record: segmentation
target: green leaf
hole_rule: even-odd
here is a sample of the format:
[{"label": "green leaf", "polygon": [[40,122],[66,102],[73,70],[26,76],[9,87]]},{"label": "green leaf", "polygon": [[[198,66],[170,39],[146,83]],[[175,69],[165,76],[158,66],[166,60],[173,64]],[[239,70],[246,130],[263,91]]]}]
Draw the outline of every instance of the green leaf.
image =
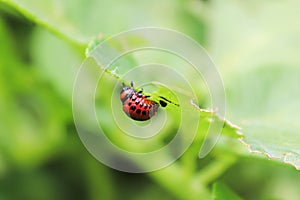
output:
[{"label": "green leaf", "polygon": [[81,47],[85,44],[87,40],[86,36],[83,35],[81,31],[71,19],[70,21],[71,16],[75,17],[75,16],[79,17],[81,15],[74,15],[72,7],[77,5],[81,10],[83,4],[82,2],[80,7],[78,3],[63,1],[65,2],[59,1],[41,1],[37,2],[33,0],[5,0],[1,1],[9,5],[20,12],[30,20],[46,28],[61,37],[65,40],[77,46]]},{"label": "green leaf", "polygon": [[214,200],[242,200],[238,195],[234,193],[231,189],[224,184],[219,182],[218,182],[213,185],[213,190]]},{"label": "green leaf", "polygon": [[[194,75],[198,73],[180,58],[162,51],[144,51],[142,54],[138,51],[118,57],[120,53],[134,47],[145,46],[152,41],[152,40],[136,33],[134,36],[130,35],[124,35],[120,41],[108,40],[101,44],[102,45],[99,51],[95,47],[99,42],[97,39],[92,41],[92,46],[87,48],[88,55],[99,62],[100,68],[117,81],[121,81],[127,84],[134,79],[135,89],[138,90],[142,87],[140,84],[146,82],[144,93],[151,96],[149,99],[159,102],[160,100],[167,102],[166,110],[172,112],[181,108],[190,110],[192,115],[201,115],[202,119],[209,124],[224,124],[224,128],[223,133],[231,137],[241,136],[238,133],[239,128],[225,119],[221,117],[212,109],[208,110],[200,108],[198,104],[194,102],[195,98],[191,89],[181,78],[181,76],[186,76],[193,85],[197,95],[202,95],[207,94],[205,98],[209,98],[209,91],[203,86],[205,82]],[[117,62],[113,63],[109,66],[102,66],[109,62],[109,57],[113,58],[116,57],[118,58]],[[185,101],[180,103],[176,96],[182,96]],[[160,65],[152,64],[145,64],[145,63],[158,61],[159,61]],[[180,120],[180,116],[177,114],[173,114],[175,115],[174,119]],[[118,94],[113,95],[114,99],[118,99],[119,91]],[[170,69],[173,67],[174,71],[179,70],[175,73]],[[128,73],[136,70],[138,70],[134,73]],[[210,138],[216,141],[216,138],[212,137]],[[193,121],[192,116],[189,121]],[[111,87],[109,94],[113,89]],[[105,53],[102,49],[106,49]],[[93,48],[95,52],[91,51]],[[164,67],[166,66],[172,66],[172,67]]]},{"label": "green leaf", "polygon": [[[284,163],[288,163],[300,170],[300,150],[299,146],[300,142],[299,132],[300,128],[299,124],[300,114],[300,96],[299,89],[300,81],[299,58],[300,44],[299,42],[300,26],[290,26],[290,24],[297,24],[300,14],[298,11],[299,1],[292,0],[288,2],[278,1],[269,1],[257,3],[257,1],[249,1],[241,3],[235,0],[231,0],[230,2],[214,1],[212,5],[212,22],[210,25],[212,35],[211,40],[211,52],[222,73],[226,87],[227,101],[227,117],[237,123],[242,128],[240,132],[245,136],[240,140],[249,147],[250,152],[260,153],[265,155],[269,158],[277,159]],[[281,15],[274,15],[274,13],[281,13]]]},{"label": "green leaf", "polygon": [[[151,2],[151,4],[147,1],[133,1],[129,0],[123,1],[116,1],[104,0],[100,1],[96,0],[88,0],[64,1],[49,0],[47,1],[23,0],[1,0],[5,3],[13,7],[32,21],[46,28],[66,41],[81,47],[89,42],[91,38],[101,33],[103,36],[115,34],[124,30],[144,26],[150,26],[174,28],[186,32],[185,23],[178,23],[178,20],[183,21],[182,13],[176,12],[179,2],[175,2],[171,0],[163,1],[156,0]],[[168,12],[164,12],[167,8]]]},{"label": "green leaf", "polygon": [[299,133],[300,127],[298,122],[300,118],[300,97],[299,93],[300,77],[300,70],[285,68],[274,67],[267,69],[259,69],[247,73],[247,77],[242,76],[233,80],[239,83],[239,87],[230,85],[230,91],[232,115],[235,119],[239,118],[244,120],[237,120],[242,128],[241,132],[246,136],[241,141],[248,146],[250,151],[253,152],[264,154],[270,158],[278,159],[285,163],[288,163],[300,170],[300,149],[299,145],[300,141]]}]

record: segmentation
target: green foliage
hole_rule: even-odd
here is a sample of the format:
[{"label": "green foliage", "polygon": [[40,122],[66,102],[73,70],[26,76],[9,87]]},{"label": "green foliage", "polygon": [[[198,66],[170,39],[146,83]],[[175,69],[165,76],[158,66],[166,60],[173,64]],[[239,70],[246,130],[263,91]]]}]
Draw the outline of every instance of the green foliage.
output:
[{"label": "green foliage", "polygon": [[241,198],[239,197],[225,185],[221,183],[218,182],[214,184],[213,187],[214,200],[229,200],[227,199],[234,200],[241,200]]},{"label": "green foliage", "polygon": [[[286,2],[260,1],[242,2],[235,0],[227,2],[215,0],[206,2],[202,1],[129,1],[91,0],[61,1],[5,0],[0,2],[0,111],[0,199],[17,199],[21,198],[36,199],[157,199],[241,199],[234,191],[244,198],[255,199],[299,199],[297,171],[281,163],[289,164],[300,169],[299,128],[300,107],[299,85],[300,77],[298,53],[300,49],[299,41],[300,27],[297,23],[299,2],[295,0]],[[223,78],[227,97],[226,120],[221,119],[216,113],[206,110],[210,107],[209,96],[204,83],[193,77],[193,71],[186,70],[182,73],[190,78],[191,84],[197,88],[199,102],[191,104],[191,94],[174,81],[166,87],[158,82],[154,81],[143,89],[156,101],[162,96],[173,102],[152,119],[158,121],[164,112],[168,117],[169,121],[159,136],[150,141],[141,141],[123,134],[113,122],[112,117],[114,110],[109,109],[114,102],[114,108],[121,112],[121,105],[118,98],[118,90],[113,87],[124,82],[128,84],[132,80],[130,76],[122,76],[135,65],[154,60],[166,65],[174,65],[176,69],[185,69],[185,63],[167,53],[150,51],[143,55],[136,52],[131,56],[125,56],[107,69],[100,68],[90,74],[90,78],[94,78],[97,73],[105,71],[99,86],[106,85],[96,92],[97,117],[105,122],[103,128],[108,137],[118,146],[129,151],[148,152],[164,146],[174,135],[174,130],[179,126],[180,108],[191,115],[186,120],[192,123],[197,117],[201,116],[193,143],[183,155],[173,164],[157,171],[141,175],[127,174],[114,171],[94,160],[80,142],[73,123],[72,112],[72,90],[77,71],[85,55],[89,55],[97,44],[113,34],[139,26],[160,26],[174,29],[186,33],[205,45],[218,67]],[[212,152],[203,159],[197,158],[211,121],[225,123],[221,136]],[[156,79],[164,78],[165,73],[144,74],[134,80],[138,88],[146,76],[152,76]],[[121,113],[121,122],[130,128],[134,127],[134,122]],[[131,162],[140,167],[147,167],[152,164],[152,160],[147,163],[140,163],[132,158]],[[187,138],[191,136],[191,127],[186,124],[183,130]],[[133,43],[144,43],[143,38],[128,38]],[[87,117],[84,125],[87,131],[93,131]],[[265,158],[273,158],[280,162],[272,162]],[[253,153],[258,153],[268,156],[263,157]],[[121,64],[128,67],[120,69]],[[179,102],[178,96],[185,100]],[[169,158],[171,154],[162,155]]]},{"label": "green foliage", "polygon": [[[234,0],[224,8],[222,3],[215,2],[216,16],[212,25],[212,52],[224,76],[224,80],[228,99],[228,117],[236,123],[242,128],[241,132],[245,135],[243,142],[249,147],[250,151],[266,155],[270,158],[274,158],[293,165],[299,170],[299,162],[300,152],[297,146],[300,141],[298,132],[299,128],[298,119],[300,118],[299,83],[300,72],[298,66],[300,61],[299,56],[295,54],[300,50],[300,46],[296,44],[298,40],[296,35],[300,33],[300,26],[291,26],[280,22],[287,21],[293,21],[300,16],[296,8],[300,5],[298,1],[292,1],[286,4],[282,2],[273,3],[270,7],[269,2],[265,2],[260,5],[253,4],[248,2],[244,4],[240,5]],[[276,13],[282,10],[283,8],[284,16],[275,16],[271,13]],[[239,31],[232,31],[229,27],[239,27]],[[231,36],[226,40],[222,40],[223,35]],[[251,23],[254,19],[257,23]],[[239,22],[243,21],[245,26]]]}]

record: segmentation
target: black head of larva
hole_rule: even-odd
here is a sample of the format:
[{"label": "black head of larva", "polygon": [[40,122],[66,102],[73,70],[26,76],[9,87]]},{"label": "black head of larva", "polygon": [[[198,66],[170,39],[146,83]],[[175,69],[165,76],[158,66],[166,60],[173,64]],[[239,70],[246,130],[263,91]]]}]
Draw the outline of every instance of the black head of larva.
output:
[{"label": "black head of larva", "polygon": [[159,103],[162,107],[166,107],[167,105],[167,103],[165,101],[161,100],[160,99]]}]

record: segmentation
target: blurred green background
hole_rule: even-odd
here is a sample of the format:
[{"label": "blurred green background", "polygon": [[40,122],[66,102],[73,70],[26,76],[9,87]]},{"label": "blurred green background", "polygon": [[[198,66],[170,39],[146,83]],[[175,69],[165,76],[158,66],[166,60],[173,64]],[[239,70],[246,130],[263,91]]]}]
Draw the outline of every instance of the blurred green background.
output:
[{"label": "blurred green background", "polygon": [[[105,37],[128,29],[143,26],[156,26],[174,29],[190,36],[205,47],[217,65],[224,82],[227,96],[227,118],[245,129],[246,142],[260,150],[274,156],[291,152],[295,157],[289,162],[299,167],[300,157],[299,145],[300,81],[300,22],[300,2],[295,0],[279,1],[266,0],[262,1],[180,0],[152,1],[64,0],[37,1],[33,0],[0,1],[0,199],[166,199],[193,199],[188,192],[180,192],[183,183],[176,176],[168,175],[168,168],[161,172],[164,176],[155,173],[143,174],[130,174],[117,171],[103,165],[91,156],[80,141],[75,128],[72,115],[72,86],[78,69],[85,56],[84,52],[89,41],[100,33]],[[197,154],[194,155],[196,169],[205,173],[204,166],[208,166],[220,157],[230,157],[228,166],[223,169],[214,168],[213,180],[203,185],[214,199],[239,199],[238,195],[242,199],[295,200],[300,199],[300,174],[295,168],[278,161],[271,161],[262,156],[248,153],[247,148],[234,138],[224,138],[213,154],[202,160],[197,160]],[[220,187],[213,184],[221,181]],[[193,174],[188,174],[192,181]]]}]

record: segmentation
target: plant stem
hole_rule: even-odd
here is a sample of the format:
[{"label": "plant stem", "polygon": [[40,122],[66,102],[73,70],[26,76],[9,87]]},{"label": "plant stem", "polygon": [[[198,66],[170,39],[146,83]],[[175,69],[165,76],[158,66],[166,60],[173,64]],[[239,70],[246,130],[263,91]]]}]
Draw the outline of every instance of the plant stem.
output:
[{"label": "plant stem", "polygon": [[194,181],[199,182],[203,185],[207,185],[212,182],[220,176],[230,167],[235,163],[236,159],[236,157],[232,155],[221,155],[223,156],[219,156],[216,160],[212,162],[198,173],[195,177]]},{"label": "plant stem", "polygon": [[148,175],[153,178],[157,182],[160,184],[178,198],[178,199],[187,200],[205,199],[207,200],[211,199],[210,193],[207,190],[202,184],[193,182],[193,179],[189,178],[187,178],[183,172],[183,168],[182,170],[177,163],[173,163],[173,164],[163,169],[153,172],[152,172]]}]

